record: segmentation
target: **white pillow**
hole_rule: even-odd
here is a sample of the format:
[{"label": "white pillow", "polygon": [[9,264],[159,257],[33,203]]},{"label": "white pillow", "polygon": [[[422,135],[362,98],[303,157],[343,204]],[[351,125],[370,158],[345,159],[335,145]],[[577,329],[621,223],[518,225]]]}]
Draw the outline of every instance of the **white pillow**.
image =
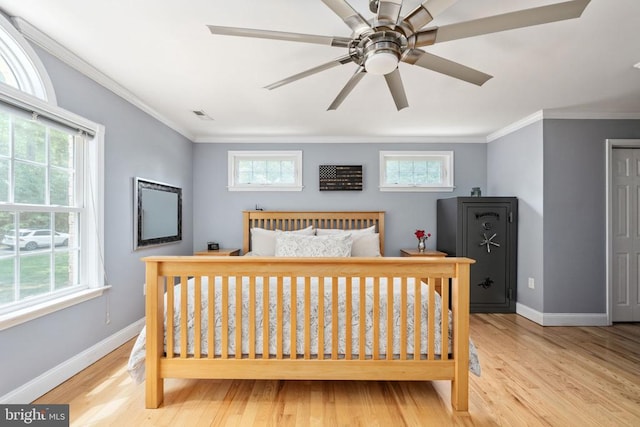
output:
[{"label": "white pillow", "polygon": [[358,257],[377,257],[381,256],[379,238],[379,234],[375,232],[375,225],[364,229],[347,230],[337,229],[316,229],[316,236],[339,235],[346,233],[351,234],[353,239],[351,256]]},{"label": "white pillow", "polygon": [[306,235],[310,236],[314,234],[314,229],[310,226],[304,229],[292,231],[269,230],[255,227],[250,230],[251,234],[251,251],[253,256],[275,256],[275,249],[276,233],[295,234]]},{"label": "white pillow", "polygon": [[329,235],[333,235],[343,233],[350,233],[354,236],[362,234],[371,234],[375,233],[376,225],[363,229],[344,230],[342,229],[316,229],[316,235],[318,236]]},{"label": "white pillow", "polygon": [[351,254],[351,249],[353,240],[350,234],[345,234],[330,236],[309,236],[292,234],[278,233],[276,236],[275,255],[281,257],[349,257]]},{"label": "white pillow", "polygon": [[353,237],[353,242],[351,250],[351,256],[356,257],[381,257],[380,248],[380,242],[378,233],[362,233]]}]

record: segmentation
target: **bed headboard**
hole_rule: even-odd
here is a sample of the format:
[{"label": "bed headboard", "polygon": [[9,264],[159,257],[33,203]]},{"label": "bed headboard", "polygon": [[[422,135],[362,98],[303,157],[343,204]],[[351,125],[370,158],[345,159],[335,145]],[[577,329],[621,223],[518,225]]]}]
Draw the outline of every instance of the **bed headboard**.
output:
[{"label": "bed headboard", "polygon": [[335,212],[327,211],[243,211],[243,254],[250,251],[251,234],[249,229],[256,227],[271,230],[279,229],[285,231],[289,231],[301,229],[311,226],[315,228],[336,229],[362,229],[376,225],[376,230],[379,234],[380,252],[384,256],[384,211],[339,211]]}]

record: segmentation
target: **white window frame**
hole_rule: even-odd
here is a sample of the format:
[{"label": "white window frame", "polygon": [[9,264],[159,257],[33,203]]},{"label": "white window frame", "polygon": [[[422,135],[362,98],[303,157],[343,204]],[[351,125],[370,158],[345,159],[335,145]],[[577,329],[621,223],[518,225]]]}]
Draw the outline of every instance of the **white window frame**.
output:
[{"label": "white window frame", "polygon": [[[76,197],[84,203],[78,211],[81,215],[80,230],[80,261],[81,268],[80,286],[74,288],[68,293],[64,291],[58,294],[50,294],[13,304],[4,309],[0,316],[0,330],[8,328],[90,299],[100,296],[109,286],[105,286],[103,261],[104,245],[103,197],[104,191],[104,127],[84,120],[78,125],[84,128],[94,128],[95,136],[85,136],[86,141],[79,143],[83,146],[76,151],[83,156],[83,167],[76,171],[80,184]],[[54,112],[61,118],[66,118],[68,122],[77,122],[77,116],[57,107],[48,106],[48,110]],[[5,99],[4,88],[0,88],[0,99]],[[14,209],[8,204],[7,209]],[[15,209],[21,210],[18,204]]]},{"label": "white window frame", "polygon": [[[453,151],[379,151],[380,159],[379,163],[380,183],[379,190],[386,192],[451,192],[455,190],[454,181],[454,155]],[[407,184],[391,183],[387,182],[386,169],[386,162],[389,160],[438,160],[441,164],[442,170],[441,183],[436,185],[430,184]]]},{"label": "white window frame", "polygon": [[[303,187],[302,180],[302,151],[228,151],[228,191],[302,191]],[[262,159],[281,160],[292,160],[294,163],[294,177],[295,181],[291,184],[272,183],[262,184],[242,184],[238,182],[238,170],[237,165],[240,160],[264,160]]]},{"label": "white window frame", "polygon": [[[0,16],[0,46],[1,53],[18,79],[19,88],[0,83],[0,101],[25,112],[35,118],[40,117],[47,118],[83,133],[85,141],[80,143],[83,147],[77,151],[83,155],[83,167],[77,171],[81,184],[76,195],[83,203],[78,210],[81,214],[80,229],[80,262],[82,266],[79,286],[67,293],[53,294],[6,306],[0,315],[0,331],[28,321],[102,295],[111,286],[105,285],[104,258],[104,139],[105,127],[56,106],[56,96],[46,70],[33,50],[23,37],[1,14]],[[6,205],[7,210],[20,210],[19,206]]]},{"label": "white window frame", "polygon": [[17,82],[18,86],[16,89],[34,96],[55,105],[57,102],[55,92],[52,83],[44,66],[39,58],[31,46],[20,33],[5,17],[0,14],[0,54],[11,70]]}]

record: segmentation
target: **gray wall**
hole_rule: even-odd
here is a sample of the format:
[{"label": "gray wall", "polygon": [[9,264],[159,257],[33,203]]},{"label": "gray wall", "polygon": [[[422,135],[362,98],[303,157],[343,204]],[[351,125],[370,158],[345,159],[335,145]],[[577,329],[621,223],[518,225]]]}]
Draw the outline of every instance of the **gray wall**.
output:
[{"label": "gray wall", "polygon": [[[267,210],[386,210],[385,256],[399,256],[400,248],[411,248],[418,245],[413,233],[420,227],[435,235],[427,243],[427,248],[434,249],[436,245],[436,199],[468,195],[472,187],[479,186],[484,189],[486,185],[486,144],[367,144],[363,143],[339,144],[288,144],[196,144],[194,151],[194,191],[198,196],[194,201],[194,250],[204,250],[208,241],[217,241],[224,247],[242,248],[242,232],[241,211],[254,209],[256,205]],[[454,176],[456,188],[454,193],[396,192],[379,192],[379,150],[453,150],[455,162]],[[227,154],[228,150],[303,150],[303,192],[227,192]],[[364,191],[336,192],[319,191],[318,168],[322,164],[363,164]]]},{"label": "gray wall", "polygon": [[[193,247],[192,207],[193,203],[192,151],[193,143],[91,80],[36,47],[37,52],[49,73],[56,91],[59,106],[106,126],[105,151],[105,217],[105,273],[107,281],[113,288],[100,297],[0,332],[0,397],[73,357],[145,316],[143,295],[144,266],[139,257],[156,254],[190,254]],[[183,187],[183,241],[175,244],[133,252],[133,200],[132,179],[135,175]]]},{"label": "gray wall", "polygon": [[[606,313],[606,243],[605,143],[607,139],[631,139],[640,137],[640,120],[590,120],[544,119],[488,144],[487,179],[490,195],[513,195],[519,198],[520,217],[519,222],[518,302],[542,313]],[[527,287],[527,277],[533,277],[537,286],[533,291]]]},{"label": "gray wall", "polygon": [[[513,196],[518,197],[519,216],[518,223],[517,301],[535,310],[543,312],[544,269],[543,256],[543,121],[539,121],[489,143],[487,151],[487,164],[488,196]],[[534,278],[535,289],[528,288],[528,278]]]},{"label": "gray wall", "polygon": [[605,230],[606,198],[605,143],[606,139],[640,138],[640,120],[554,120],[544,119],[544,264],[545,268],[544,311],[548,313],[606,313],[606,241]]}]

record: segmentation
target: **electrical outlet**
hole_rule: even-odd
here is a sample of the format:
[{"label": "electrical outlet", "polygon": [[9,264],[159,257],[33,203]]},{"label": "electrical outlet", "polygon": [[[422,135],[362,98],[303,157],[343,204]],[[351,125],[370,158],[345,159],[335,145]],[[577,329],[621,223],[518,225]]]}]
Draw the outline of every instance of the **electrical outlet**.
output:
[{"label": "electrical outlet", "polygon": [[143,283],[143,295],[146,296],[146,283]]},{"label": "electrical outlet", "polygon": [[534,278],[530,277],[528,279],[528,286],[530,289],[534,289],[535,287],[535,285]]}]

